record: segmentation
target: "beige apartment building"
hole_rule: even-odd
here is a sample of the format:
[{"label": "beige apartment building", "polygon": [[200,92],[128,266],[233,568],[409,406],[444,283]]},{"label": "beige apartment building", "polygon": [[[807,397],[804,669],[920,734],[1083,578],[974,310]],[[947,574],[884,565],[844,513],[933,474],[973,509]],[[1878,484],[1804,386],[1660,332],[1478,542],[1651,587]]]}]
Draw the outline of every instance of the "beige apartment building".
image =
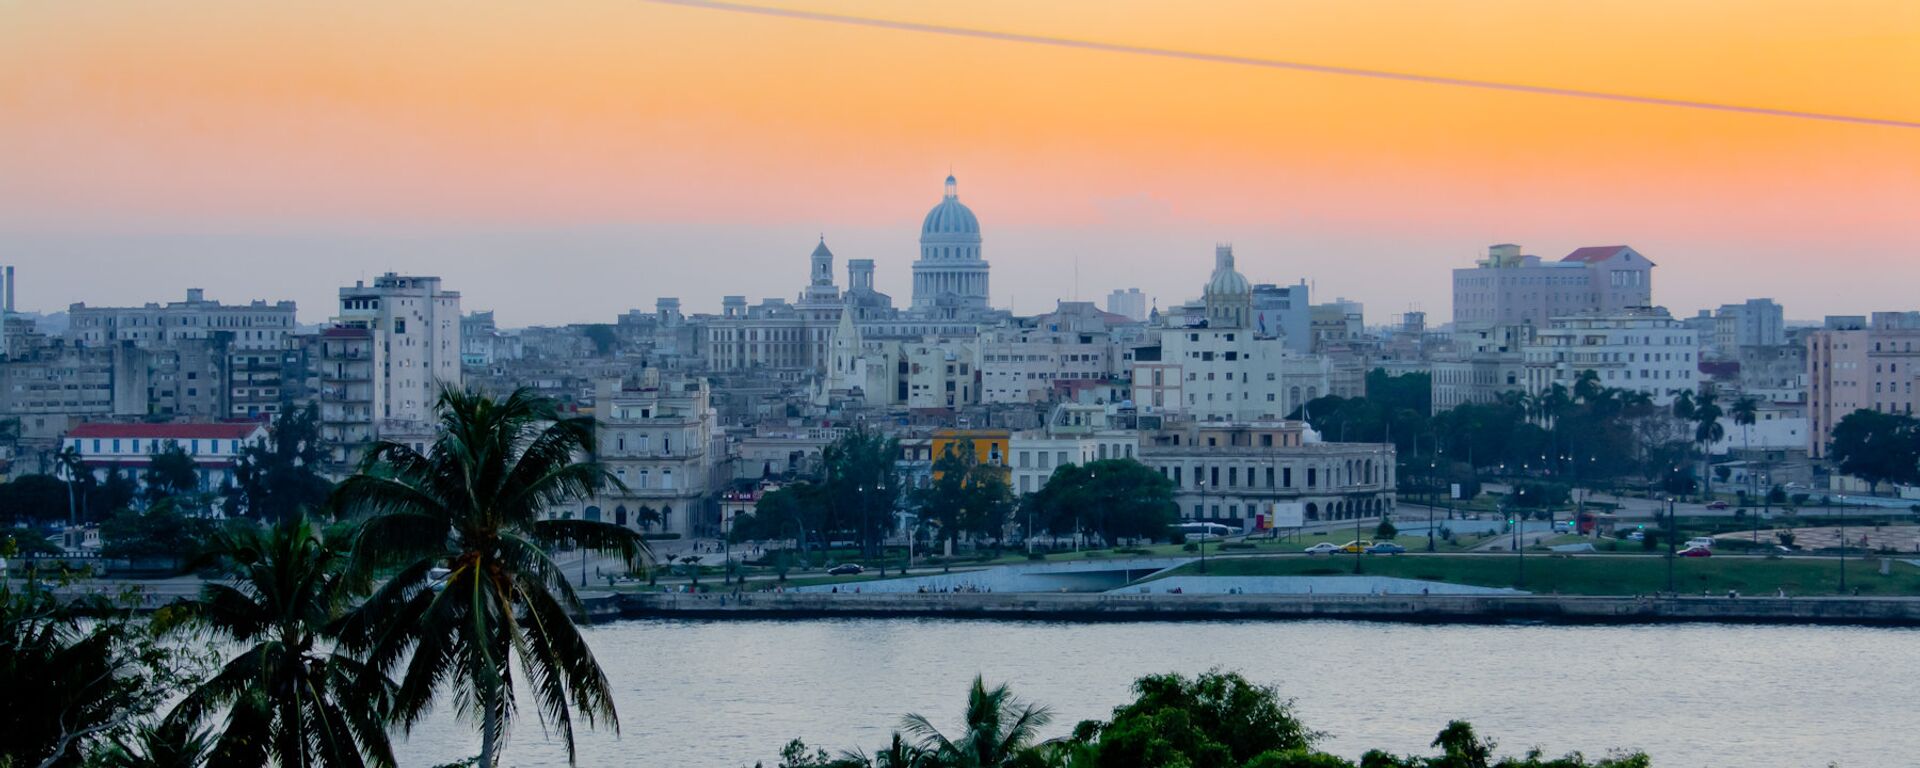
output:
[{"label": "beige apartment building", "polygon": [[1825,458],[1834,426],[1853,411],[1863,409],[1911,415],[1914,411],[1916,379],[1920,379],[1920,312],[1875,312],[1870,319],[1857,316],[1829,316],[1822,328],[1807,335],[1808,452],[1813,458]]}]

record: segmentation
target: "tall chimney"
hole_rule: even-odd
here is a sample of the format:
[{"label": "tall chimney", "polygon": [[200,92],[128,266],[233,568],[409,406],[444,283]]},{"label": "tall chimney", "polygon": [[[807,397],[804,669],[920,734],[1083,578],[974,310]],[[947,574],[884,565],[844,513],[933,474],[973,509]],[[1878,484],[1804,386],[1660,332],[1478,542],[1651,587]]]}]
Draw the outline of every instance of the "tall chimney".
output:
[{"label": "tall chimney", "polygon": [[10,265],[5,267],[4,276],[5,289],[4,302],[4,312],[10,314],[16,312],[15,297],[15,267]]}]

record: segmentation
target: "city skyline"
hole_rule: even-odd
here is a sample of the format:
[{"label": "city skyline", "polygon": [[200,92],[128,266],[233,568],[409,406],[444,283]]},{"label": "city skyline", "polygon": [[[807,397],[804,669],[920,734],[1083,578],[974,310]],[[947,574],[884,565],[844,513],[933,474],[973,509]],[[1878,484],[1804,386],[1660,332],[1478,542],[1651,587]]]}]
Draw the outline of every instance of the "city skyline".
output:
[{"label": "city skyline", "polygon": [[[200,2],[157,14],[130,6],[18,7],[0,35],[0,105],[0,247],[23,271],[22,310],[166,300],[192,286],[229,301],[285,298],[326,308],[335,287],[389,271],[440,275],[512,326],[596,321],[678,295],[690,311],[716,311],[721,294],[790,298],[821,233],[841,258],[874,258],[880,291],[907,296],[918,221],[950,171],[982,221],[984,256],[996,266],[992,303],[1027,315],[1074,297],[1097,301],[1113,288],[1144,287],[1164,305],[1190,299],[1214,242],[1234,241],[1248,277],[1361,300],[1380,318],[1412,309],[1448,316],[1445,274],[1507,241],[1551,259],[1581,246],[1628,243],[1663,265],[1659,302],[1682,314],[1751,296],[1774,296],[1798,319],[1900,305],[1919,242],[1919,131],[1262,69],[653,4],[558,3],[535,14],[494,8],[453,16],[428,8],[325,13],[319,6]],[[1876,85],[1920,77],[1900,32],[1920,25],[1912,9],[1885,2],[1728,18],[1710,5],[1623,4],[1583,11],[1486,2],[1457,8],[1220,5],[1194,12],[1149,2],[1091,14],[1093,6],[990,4],[944,10],[832,1],[807,10],[1111,43],[1904,120],[1920,114],[1920,96]],[[1840,267],[1780,280],[1778,271],[1811,258]],[[1573,43],[1609,39],[1605,57]]]}]

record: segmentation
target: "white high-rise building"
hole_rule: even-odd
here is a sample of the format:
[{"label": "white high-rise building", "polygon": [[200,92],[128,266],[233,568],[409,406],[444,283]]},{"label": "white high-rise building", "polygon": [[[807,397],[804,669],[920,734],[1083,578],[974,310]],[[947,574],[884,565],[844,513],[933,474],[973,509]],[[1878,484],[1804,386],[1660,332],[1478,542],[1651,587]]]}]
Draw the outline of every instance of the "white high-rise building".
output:
[{"label": "white high-rise building", "polygon": [[1714,330],[1710,345],[1723,355],[1730,357],[1737,356],[1740,347],[1763,346],[1778,346],[1786,343],[1784,312],[1782,306],[1768,298],[1749,299],[1742,303],[1722,305],[1714,315]]},{"label": "white high-rise building", "polygon": [[1582,315],[1554,318],[1549,328],[1539,330],[1523,348],[1526,392],[1537,395],[1559,385],[1571,391],[1584,371],[1594,371],[1601,386],[1643,392],[1659,404],[1669,404],[1677,391],[1697,391],[1700,344],[1697,333],[1659,308],[1619,313]]},{"label": "white high-rise building", "polygon": [[1127,289],[1115,289],[1109,294],[1106,307],[1108,312],[1124,316],[1136,322],[1144,322],[1148,315],[1148,298],[1139,288],[1129,288]]},{"label": "white high-rise building", "polygon": [[373,332],[385,364],[373,372],[381,395],[381,411],[374,416],[380,421],[422,424],[431,422],[440,386],[462,387],[460,293],[442,289],[440,278],[428,276],[404,276],[389,272],[376,279],[370,287],[361,281],[339,290],[339,314],[333,321],[339,327],[367,329]]}]

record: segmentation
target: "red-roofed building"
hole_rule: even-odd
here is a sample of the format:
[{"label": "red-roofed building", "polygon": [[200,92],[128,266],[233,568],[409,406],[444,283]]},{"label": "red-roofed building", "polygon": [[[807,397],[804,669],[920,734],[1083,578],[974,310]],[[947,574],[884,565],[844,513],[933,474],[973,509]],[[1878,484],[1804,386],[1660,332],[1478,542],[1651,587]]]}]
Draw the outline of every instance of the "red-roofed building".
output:
[{"label": "red-roofed building", "polygon": [[99,479],[104,481],[110,469],[117,469],[139,482],[154,454],[176,446],[193,458],[198,467],[203,490],[216,490],[231,482],[236,461],[247,446],[266,444],[267,428],[262,422],[168,423],[110,423],[94,422],[77,425],[63,437],[63,448],[70,448],[79,453],[83,465]]},{"label": "red-roofed building", "polygon": [[1544,330],[1553,318],[1595,314],[1610,315],[1652,305],[1651,270],[1655,264],[1627,245],[1580,247],[1556,262],[1521,253],[1518,245],[1504,244],[1489,247],[1489,255],[1471,268],[1454,270],[1454,321],[1456,329],[1522,325]]}]

